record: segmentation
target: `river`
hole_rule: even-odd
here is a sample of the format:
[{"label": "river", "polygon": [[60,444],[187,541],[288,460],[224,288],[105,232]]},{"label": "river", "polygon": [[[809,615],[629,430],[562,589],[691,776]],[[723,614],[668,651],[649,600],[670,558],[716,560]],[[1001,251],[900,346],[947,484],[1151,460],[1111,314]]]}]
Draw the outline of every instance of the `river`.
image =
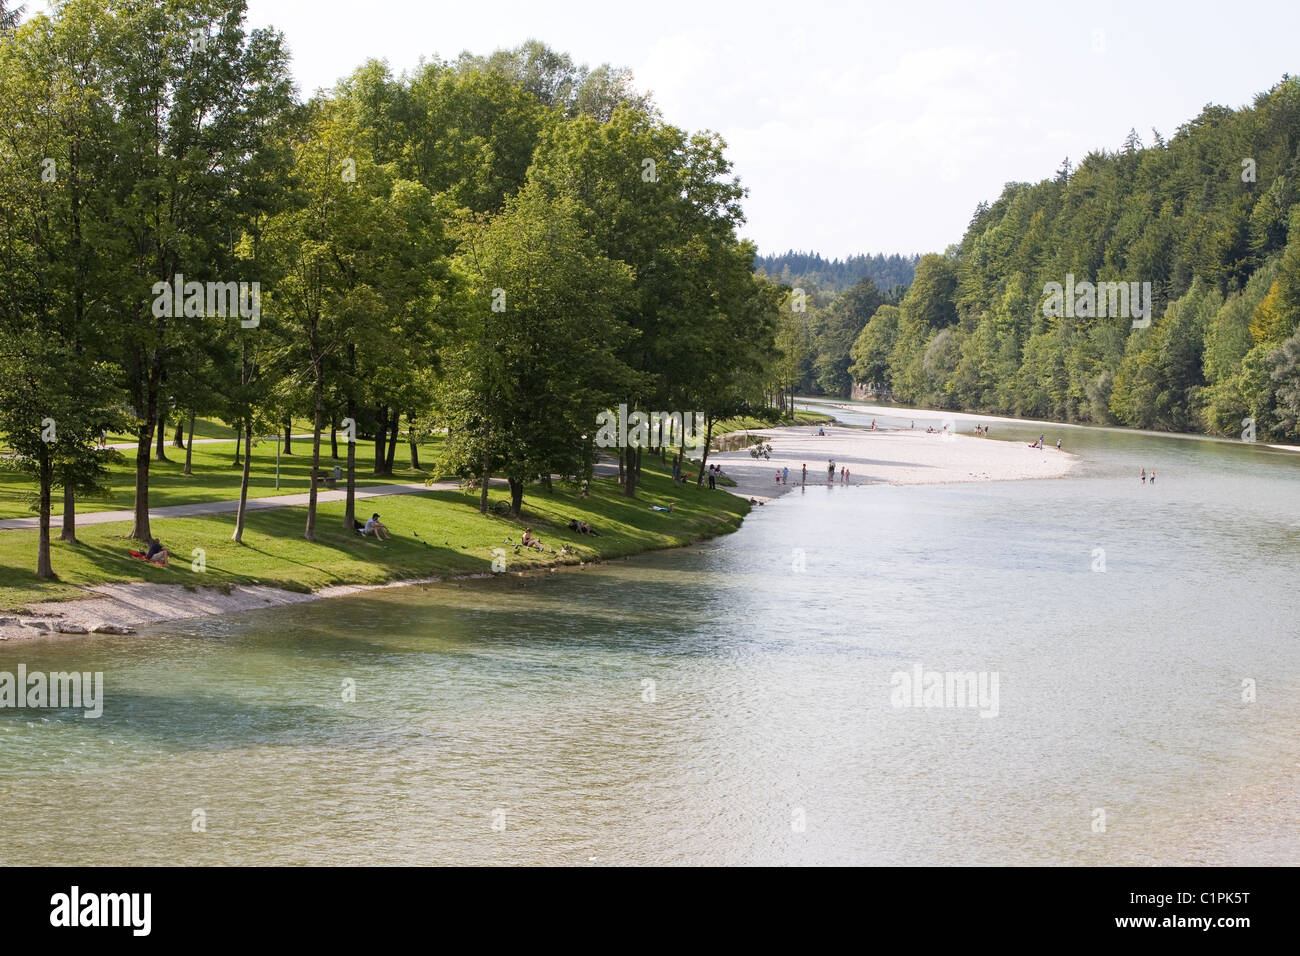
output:
[{"label": "river", "polygon": [[[994,422],[994,439],[1059,438],[1084,461],[1070,478],[982,484],[806,488],[755,509],[738,533],[696,546],[554,574],[417,587],[144,629],[141,634],[0,645],[0,671],[103,671],[105,712],[0,710],[0,864],[325,863],[578,864],[1075,864],[1300,862],[1300,599],[1300,455],[1253,445],[1113,430]],[[996,679],[996,706],[898,706],[899,678],[918,669]],[[872,412],[835,412],[846,423],[868,423]],[[1141,467],[1159,474],[1156,486],[1139,484]]]}]

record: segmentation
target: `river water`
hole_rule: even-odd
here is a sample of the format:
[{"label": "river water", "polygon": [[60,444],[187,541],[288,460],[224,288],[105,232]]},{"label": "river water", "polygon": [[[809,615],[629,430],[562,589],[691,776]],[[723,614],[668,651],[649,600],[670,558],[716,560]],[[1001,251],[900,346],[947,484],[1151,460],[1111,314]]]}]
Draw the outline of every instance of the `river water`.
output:
[{"label": "river water", "polygon": [[[0,863],[939,864],[1300,863],[1300,598],[1300,455],[1250,445],[1100,429],[1050,426],[1084,462],[1069,479],[978,484],[807,488],[755,509],[739,533],[701,545],[563,573],[419,587],[150,628],[138,635],[0,645],[0,671],[103,671],[106,703],[98,720],[73,711],[0,710]],[[900,706],[899,688],[915,670],[975,674],[998,693],[980,706]],[[997,422],[994,437],[1028,441],[1045,427]],[[872,412],[836,412],[845,422],[869,422]],[[1140,485],[1139,468],[1158,472],[1158,486]]]}]

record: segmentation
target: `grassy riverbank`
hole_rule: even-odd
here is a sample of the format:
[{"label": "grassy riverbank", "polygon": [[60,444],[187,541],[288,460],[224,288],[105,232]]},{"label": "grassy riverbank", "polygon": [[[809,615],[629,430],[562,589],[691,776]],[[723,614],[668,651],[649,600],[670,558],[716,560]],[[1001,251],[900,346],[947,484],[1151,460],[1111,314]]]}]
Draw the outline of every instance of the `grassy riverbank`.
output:
[{"label": "grassy riverbank", "polygon": [[714,423],[713,432],[714,437],[736,431],[753,430],[775,427],[779,425],[809,425],[830,423],[835,420],[832,415],[822,413],[797,409],[792,416],[786,416],[776,422],[767,422],[751,416],[740,416],[719,420]]},{"label": "grassy riverbank", "polygon": [[[152,461],[150,472],[150,504],[152,508],[237,499],[242,466],[234,467],[235,440],[208,442],[197,434],[191,460],[192,474],[184,475],[186,451],[166,443],[167,462]],[[280,454],[278,489],[275,439],[254,443],[249,485],[249,498],[268,497],[306,492],[310,489],[311,439],[297,439],[292,442],[293,455]],[[392,475],[373,476],[373,444],[357,444],[357,480],[359,487],[423,481],[430,476],[441,478],[437,468],[444,438],[435,435],[418,446],[422,470],[411,469],[408,444],[399,442]],[[78,514],[132,508],[134,499],[135,450],[122,451],[123,459],[109,468],[108,492],[105,496],[77,499]],[[0,519],[33,517],[34,484],[29,476],[11,468],[0,468]],[[322,440],[320,467],[327,472],[347,461],[331,459],[328,434]],[[55,510],[61,509],[62,497],[56,493]],[[346,454],[346,445],[340,444],[341,453]]]},{"label": "grassy riverbank", "polygon": [[[343,502],[330,502],[319,505],[315,543],[302,540],[306,509],[297,506],[249,513],[242,546],[231,541],[234,514],[155,519],[154,531],[175,555],[169,568],[155,567],[128,556],[130,523],[91,525],[79,530],[78,545],[54,541],[52,559],[60,580],[43,583],[34,576],[35,531],[0,531],[0,608],[18,609],[37,601],[76,600],[87,585],[140,581],[198,587],[259,583],[303,592],[339,584],[372,584],[414,578],[490,571],[495,547],[504,549],[507,571],[601,559],[678,546],[737,529],[750,506],[748,502],[719,490],[676,487],[659,461],[647,456],[636,499],[627,499],[614,478],[595,479],[588,498],[557,482],[553,494],[531,486],[525,499],[522,519],[477,512],[477,496],[453,490],[372,498],[358,502],[358,514],[379,511],[394,537],[382,543],[341,530]],[[514,550],[525,527],[532,527],[549,552]],[[567,529],[572,518],[588,522],[601,536],[592,538]],[[192,570],[193,549],[204,549],[206,571]],[[490,491],[491,502],[506,500],[505,488]],[[650,510],[673,503],[672,514]],[[573,554],[557,553],[567,544]]]}]

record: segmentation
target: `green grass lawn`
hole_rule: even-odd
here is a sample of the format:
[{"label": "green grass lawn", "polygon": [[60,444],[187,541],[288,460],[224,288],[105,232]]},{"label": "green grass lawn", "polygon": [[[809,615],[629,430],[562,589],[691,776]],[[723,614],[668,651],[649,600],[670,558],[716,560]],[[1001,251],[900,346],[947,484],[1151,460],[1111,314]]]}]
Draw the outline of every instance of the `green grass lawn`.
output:
[{"label": "green grass lawn", "polygon": [[[191,476],[183,475],[185,450],[166,445],[167,462],[152,461],[150,473],[150,508],[179,504],[238,499],[242,468],[233,467],[235,445],[233,441],[194,445]],[[293,455],[280,455],[280,488],[276,490],[276,442],[254,443],[249,498],[309,492],[310,486],[311,440],[292,443]],[[393,476],[373,476],[373,442],[357,443],[357,483],[359,487],[420,481],[435,476],[433,470],[441,456],[443,436],[434,436],[420,447],[420,461],[424,471],[409,468],[409,446],[400,442],[394,460]],[[111,467],[110,490],[108,497],[79,499],[76,507],[79,513],[133,508],[135,463],[134,450],[123,452],[124,460]],[[29,476],[0,465],[0,519],[34,516],[35,487]],[[322,436],[321,467],[330,472],[335,464],[346,465],[346,459],[331,460],[328,436]],[[54,511],[62,511],[61,490],[55,489]],[[340,444],[340,455],[346,455],[346,444]]]},{"label": "green grass lawn", "polygon": [[719,420],[714,423],[713,434],[719,435],[734,431],[757,430],[779,426],[823,424],[833,421],[833,416],[812,411],[796,410],[793,417],[786,416],[775,422],[767,422],[752,416],[741,416]]},{"label": "green grass lawn", "polygon": [[[129,557],[128,522],[84,527],[78,545],[52,542],[52,561],[58,582],[41,582],[35,577],[36,531],[0,531],[0,607],[16,609],[32,602],[76,598],[81,586],[107,582],[149,581],[194,586],[259,583],[304,590],[345,583],[366,583],[491,570],[492,548],[505,548],[507,571],[618,556],[679,545],[736,529],[751,506],[726,492],[674,486],[663,465],[647,456],[636,499],[627,499],[614,479],[595,479],[588,498],[559,483],[551,495],[538,486],[528,487],[522,520],[477,513],[477,495],[447,491],[385,497],[358,501],[358,515],[378,511],[395,535],[385,544],[341,530],[343,502],[323,503],[318,510],[315,543],[302,540],[306,508],[294,507],[249,513],[242,546],[230,541],[235,515],[153,520],[152,530],[174,554],[172,564],[163,569]],[[574,556],[513,551],[526,525],[556,553],[564,543],[574,549]],[[567,530],[571,517],[590,523],[601,534],[596,539]],[[192,570],[192,550],[205,550],[206,572]],[[650,504],[664,505],[673,502],[673,514],[651,511]],[[504,500],[505,489],[491,490],[490,501]]]},{"label": "green grass lawn", "polygon": [[822,424],[834,421],[834,417],[828,414],[807,410],[795,409],[794,416],[796,424]]},{"label": "green grass lawn", "polygon": [[[219,420],[196,417],[194,425],[194,438],[198,440],[219,439],[233,440],[236,436],[235,429]],[[292,434],[310,434],[312,430],[312,421],[308,418],[293,418],[292,423]],[[137,434],[126,432],[110,432],[108,438],[110,443],[136,442]],[[170,448],[177,422],[173,419],[169,419],[165,431],[165,442]],[[188,439],[188,417],[182,419]],[[328,427],[324,433],[328,439]]]}]

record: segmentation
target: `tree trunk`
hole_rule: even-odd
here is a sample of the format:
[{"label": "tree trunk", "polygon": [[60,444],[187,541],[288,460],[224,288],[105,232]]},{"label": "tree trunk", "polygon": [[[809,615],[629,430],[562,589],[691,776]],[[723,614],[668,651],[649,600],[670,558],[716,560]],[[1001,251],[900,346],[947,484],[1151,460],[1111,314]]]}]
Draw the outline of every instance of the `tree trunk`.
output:
[{"label": "tree trunk", "polygon": [[395,449],[398,442],[400,419],[400,413],[394,410],[388,430],[388,442],[385,460],[384,474],[391,476],[394,470]]},{"label": "tree trunk", "polygon": [[314,394],[312,459],[310,473],[311,477],[307,515],[307,521],[304,537],[307,541],[314,541],[314,530],[316,518],[318,491],[318,483],[317,474],[319,469],[323,411],[323,370],[317,361]]},{"label": "tree trunk", "polygon": [[165,454],[165,429],[167,418],[167,413],[165,408],[158,412],[156,440],[155,460],[162,462],[170,461]]},{"label": "tree trunk", "polygon": [[388,420],[386,407],[380,406],[376,412],[376,430],[374,443],[375,447],[374,465],[373,474],[381,475],[386,456],[387,425]]},{"label": "tree trunk", "polygon": [[283,455],[292,455],[291,447],[292,437],[292,422],[291,421],[284,423]]},{"label": "tree trunk", "polygon": [[153,417],[150,413],[143,419],[138,431],[133,526],[130,538],[141,541],[150,541],[152,537],[150,525],[148,498],[150,467],[150,452],[153,435]]},{"label": "tree trunk", "polygon": [[[355,518],[355,459],[356,441],[347,441],[347,450],[345,512],[343,523],[344,530],[349,533],[354,532]],[[348,417],[352,419],[355,427],[356,406],[353,399],[349,397],[347,407]]]},{"label": "tree trunk", "polygon": [[36,574],[38,578],[46,580],[56,579],[52,569],[50,547],[50,529],[51,491],[53,470],[48,451],[43,451],[40,469],[40,514],[37,569]]},{"label": "tree trunk", "polygon": [[62,524],[60,540],[70,543],[76,544],[76,530],[75,493],[70,481],[64,485],[64,499],[61,523]]},{"label": "tree trunk", "polygon": [[243,469],[241,477],[240,496],[235,528],[231,540],[242,545],[242,535],[245,523],[246,509],[251,467],[251,446],[252,416],[251,408],[245,420],[244,431],[244,444]]},{"label": "tree trunk", "polygon": [[512,477],[508,479],[510,498],[510,513],[516,517],[520,517],[521,512],[524,489],[524,483],[522,479]]},{"label": "tree trunk", "polygon": [[173,439],[173,447],[183,449],[185,448],[185,423],[184,419],[178,417],[176,422],[175,431]]},{"label": "tree trunk", "polygon": [[488,491],[490,475],[490,455],[486,450],[482,456],[480,497],[479,510],[481,514],[487,514]]},{"label": "tree trunk", "polygon": [[627,448],[627,464],[625,477],[624,492],[625,496],[630,498],[635,497],[635,493],[639,476],[639,469],[641,449],[637,448]]},{"label": "tree trunk", "polygon": [[589,438],[585,444],[584,449],[582,483],[582,497],[586,497],[590,487],[594,474],[594,457],[593,448],[594,440]]},{"label": "tree trunk", "polygon": [[711,442],[711,433],[714,421],[711,412],[706,417],[707,424],[699,475],[697,477],[697,488],[701,487],[705,478],[706,468]]},{"label": "tree trunk", "polygon": [[339,457],[338,453],[337,436],[337,426],[332,423],[330,431],[331,455],[333,460],[337,461]]},{"label": "tree trunk", "polygon": [[242,447],[241,437],[242,433],[242,423],[235,421],[236,430],[235,455],[232,467],[240,467],[242,460],[242,455],[241,451]]},{"label": "tree trunk", "polygon": [[192,475],[192,457],[195,414],[192,409],[189,414],[188,431],[188,440],[186,444],[186,456],[183,475]]},{"label": "tree trunk", "polygon": [[408,413],[408,440],[410,455],[410,466],[412,470],[420,470],[419,448],[415,437],[414,426],[414,416]]}]

